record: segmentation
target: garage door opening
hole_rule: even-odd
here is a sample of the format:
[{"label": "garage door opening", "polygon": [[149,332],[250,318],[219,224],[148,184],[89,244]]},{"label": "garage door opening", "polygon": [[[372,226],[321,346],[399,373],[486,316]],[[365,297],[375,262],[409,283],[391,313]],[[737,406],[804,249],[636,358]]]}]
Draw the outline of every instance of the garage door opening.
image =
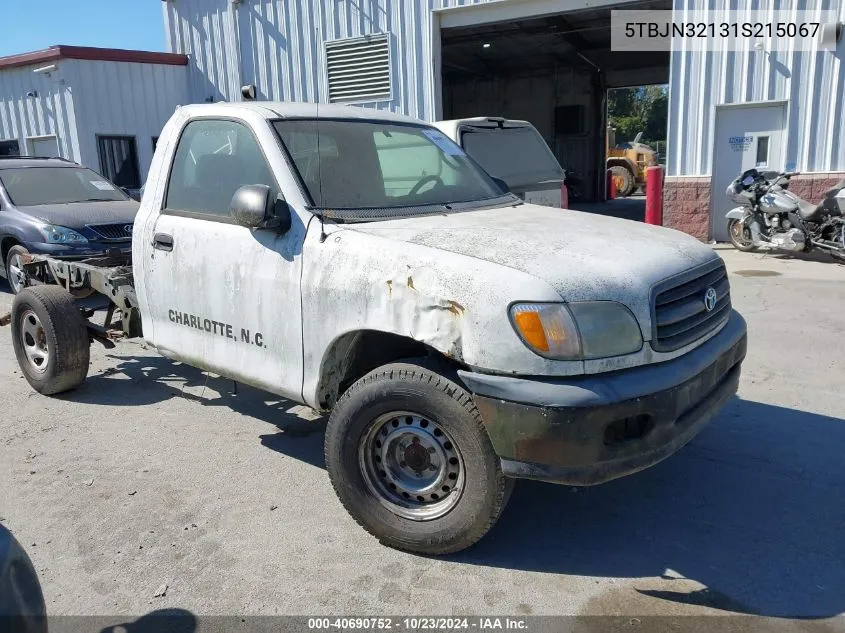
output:
[{"label": "garage door opening", "polygon": [[[442,119],[452,119],[484,116],[528,120],[538,129],[563,167],[581,181],[580,194],[581,202],[605,200],[607,93],[610,88],[669,83],[669,52],[611,52],[611,9],[671,9],[671,0],[648,0],[637,2],[605,3],[603,7],[495,21],[497,14],[483,5],[463,10],[460,25],[451,25],[456,21],[441,19],[441,71]],[[529,14],[531,1],[520,4]]]},{"label": "garage door opening", "polygon": [[645,215],[646,169],[654,165],[665,165],[667,129],[668,125],[668,85],[649,85],[607,90],[607,104],[606,163],[613,181],[616,197],[609,208],[614,215],[643,222]]}]

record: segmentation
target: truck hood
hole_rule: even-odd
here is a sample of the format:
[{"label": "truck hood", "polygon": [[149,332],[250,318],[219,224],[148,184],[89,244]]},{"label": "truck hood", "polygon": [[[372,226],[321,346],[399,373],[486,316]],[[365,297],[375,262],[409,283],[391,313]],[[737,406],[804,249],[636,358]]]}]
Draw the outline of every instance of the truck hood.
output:
[{"label": "truck hood", "polygon": [[[629,307],[640,322],[646,341],[651,338],[650,291],[658,282],[718,258],[712,249],[691,236],[673,230],[600,215],[524,204],[519,206],[376,222],[353,226],[354,230],[483,260],[509,267],[542,279],[554,288],[565,301],[606,300],[618,301]],[[515,300],[533,300],[530,296],[516,296]]]},{"label": "truck hood", "polygon": [[74,229],[78,229],[88,224],[133,223],[139,208],[139,204],[132,200],[116,200],[118,201],[84,202],[16,207],[18,211],[49,224],[63,226]]}]

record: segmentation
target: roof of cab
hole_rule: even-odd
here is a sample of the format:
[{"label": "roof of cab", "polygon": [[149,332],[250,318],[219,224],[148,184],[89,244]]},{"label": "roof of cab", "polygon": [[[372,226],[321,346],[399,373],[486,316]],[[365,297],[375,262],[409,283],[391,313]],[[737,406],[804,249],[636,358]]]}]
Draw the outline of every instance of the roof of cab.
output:
[{"label": "roof of cab", "polygon": [[403,123],[411,123],[419,125],[428,125],[428,123],[415,118],[371,108],[347,105],[268,101],[246,101],[244,102],[221,102],[210,104],[193,104],[182,107],[189,109],[192,114],[195,110],[198,114],[211,111],[240,110],[250,110],[270,119],[278,118],[339,119],[361,119]]},{"label": "roof of cab", "polygon": [[511,128],[534,127],[530,122],[523,120],[508,119],[501,117],[474,117],[468,118],[438,121],[432,124],[452,139],[457,141],[458,131],[461,126],[483,127],[492,129],[503,128]]}]

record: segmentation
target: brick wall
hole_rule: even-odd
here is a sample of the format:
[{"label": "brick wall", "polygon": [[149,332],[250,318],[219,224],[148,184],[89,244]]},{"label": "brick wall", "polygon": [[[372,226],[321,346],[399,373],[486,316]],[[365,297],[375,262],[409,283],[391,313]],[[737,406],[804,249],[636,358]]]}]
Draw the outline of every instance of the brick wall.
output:
[{"label": "brick wall", "polygon": [[[663,222],[664,226],[683,231],[705,241],[712,239],[710,231],[710,177],[681,177],[666,177],[664,184],[664,201]],[[832,172],[800,175],[793,177],[790,184],[790,191],[810,202],[817,203],[823,199],[825,191],[833,187],[845,179],[845,172]]]},{"label": "brick wall", "polygon": [[664,201],[663,222],[664,226],[679,230],[705,241],[710,239],[710,177],[667,177],[664,182]]},{"label": "brick wall", "polygon": [[845,172],[833,172],[831,173],[823,173],[799,175],[792,178],[790,184],[789,190],[798,196],[813,203],[819,203],[824,197],[825,191],[832,188],[840,182],[845,179]]}]

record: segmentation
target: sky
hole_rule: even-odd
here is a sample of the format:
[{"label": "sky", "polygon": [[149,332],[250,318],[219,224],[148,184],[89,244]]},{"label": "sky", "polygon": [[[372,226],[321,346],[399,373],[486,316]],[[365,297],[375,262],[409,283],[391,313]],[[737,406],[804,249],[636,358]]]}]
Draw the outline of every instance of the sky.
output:
[{"label": "sky", "polygon": [[166,51],[161,0],[0,0],[2,32],[0,39],[0,56],[4,56],[36,50],[59,44],[159,51]]}]

